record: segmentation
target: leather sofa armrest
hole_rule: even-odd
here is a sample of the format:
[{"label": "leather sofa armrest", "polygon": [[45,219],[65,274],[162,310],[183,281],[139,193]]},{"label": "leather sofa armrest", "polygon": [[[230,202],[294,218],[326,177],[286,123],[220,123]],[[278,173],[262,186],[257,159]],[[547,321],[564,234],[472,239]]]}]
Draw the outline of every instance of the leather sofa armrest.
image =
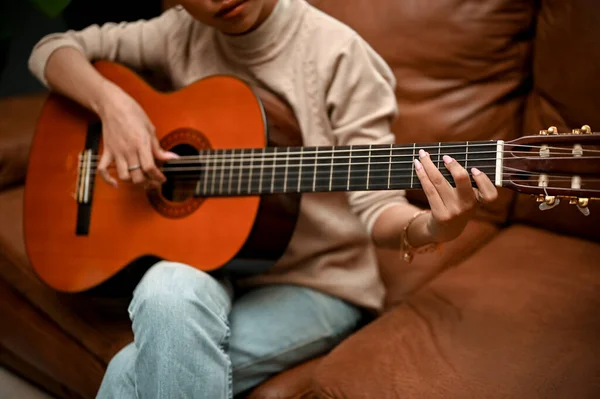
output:
[{"label": "leather sofa armrest", "polygon": [[0,190],[23,183],[26,175],[29,150],[34,133],[38,117],[44,102],[47,96],[46,92],[29,95],[0,98]]},{"label": "leather sofa armrest", "polygon": [[284,372],[266,381],[251,392],[247,399],[307,399],[313,397],[313,384],[312,382],[314,373],[323,358],[317,358],[302,364]]},{"label": "leather sofa armrest", "polygon": [[13,186],[24,183],[27,165],[27,159],[29,151],[29,144],[24,142],[6,142],[3,138],[0,142],[0,191]]}]

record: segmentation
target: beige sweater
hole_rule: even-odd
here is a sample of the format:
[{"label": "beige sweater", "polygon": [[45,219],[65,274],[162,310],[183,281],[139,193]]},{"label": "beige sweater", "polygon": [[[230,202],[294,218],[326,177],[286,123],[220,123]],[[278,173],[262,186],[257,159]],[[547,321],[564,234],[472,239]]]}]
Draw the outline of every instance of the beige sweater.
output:
[{"label": "beige sweater", "polygon": [[[209,75],[227,73],[264,85],[287,100],[294,110],[301,125],[305,146],[326,145],[381,144],[395,142],[390,130],[390,123],[398,111],[393,89],[396,82],[390,69],[373,49],[350,28],[308,4],[305,0],[279,0],[275,10],[257,30],[243,36],[227,36],[194,20],[182,7],[174,7],[153,20],[88,27],[84,31],[47,35],[35,47],[28,62],[31,70],[45,85],[44,73],[46,62],[53,51],[60,47],[71,46],[81,51],[89,60],[104,59],[113,60],[137,69],[150,68],[166,74],[177,89]],[[287,283],[307,285],[375,311],[381,310],[385,289],[379,275],[370,235],[373,224],[384,209],[398,203],[406,203],[403,191],[371,191],[367,192],[305,194],[302,199],[301,212],[295,233],[286,253],[269,273],[245,280],[243,284]]]}]

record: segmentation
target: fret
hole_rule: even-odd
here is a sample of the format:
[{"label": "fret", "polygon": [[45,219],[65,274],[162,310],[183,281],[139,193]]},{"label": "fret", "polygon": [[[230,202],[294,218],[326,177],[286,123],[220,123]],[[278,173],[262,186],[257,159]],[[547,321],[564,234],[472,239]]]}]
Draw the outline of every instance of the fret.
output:
[{"label": "fret", "polygon": [[264,162],[264,158],[266,154],[264,149],[253,149],[251,153],[251,163],[250,167],[252,171],[252,177],[249,182],[250,188],[249,193],[253,195],[263,193],[261,185],[262,183],[261,168],[261,163]]},{"label": "fret", "polygon": [[301,151],[302,167],[300,173],[299,192],[309,192],[313,190],[313,185],[314,171],[316,167],[316,147],[304,147]]},{"label": "fret", "polygon": [[228,185],[227,194],[231,195],[232,194],[231,189],[232,189],[233,175],[235,173],[234,162],[235,158],[236,160],[236,150],[234,149],[231,151],[230,158],[229,172],[228,179]]},{"label": "fret", "polygon": [[371,158],[372,146],[369,146],[368,156],[367,161],[367,170],[366,185],[366,189],[369,190],[370,169],[371,167]]},{"label": "fret", "polygon": [[466,141],[465,148],[465,156],[464,167],[468,172],[468,151],[469,143],[470,142]]},{"label": "fret", "polygon": [[315,179],[316,183],[315,186],[314,191],[320,192],[327,191],[331,191],[331,181],[333,169],[333,156],[335,147],[327,147],[324,149],[320,149],[317,157],[316,164]]},{"label": "fret", "polygon": [[332,159],[333,169],[331,181],[331,191],[335,191],[346,190],[349,184],[350,162],[350,154],[349,147],[336,147],[336,151],[332,155]]},{"label": "fret", "polygon": [[252,148],[250,153],[249,162],[248,160],[249,172],[247,184],[247,193],[250,194],[252,193],[252,185],[251,187],[253,176],[254,152],[254,148]]},{"label": "fret", "polygon": [[202,150],[202,155],[205,161],[202,165],[202,167],[204,171],[204,176],[203,189],[202,193],[205,197],[207,194],[207,190],[208,178],[210,170],[210,159],[208,155],[206,150]]},{"label": "fret", "polygon": [[240,195],[242,191],[242,184],[244,172],[245,164],[245,160],[246,154],[244,149],[241,149],[239,155],[240,159],[239,157],[238,172],[239,170],[238,177],[238,181],[237,194]]},{"label": "fret", "polygon": [[264,171],[265,157],[269,155],[267,153],[265,149],[261,154],[260,157],[260,172],[259,183],[258,192],[261,193],[263,192],[263,179]]},{"label": "fret", "polygon": [[438,168],[443,176],[453,185],[453,180],[452,176],[450,172],[445,165],[443,161],[443,155],[448,155],[452,157],[455,155],[459,155],[462,151],[462,143],[457,146],[452,146],[448,143],[444,143],[445,148],[442,154],[442,143],[438,143],[438,161],[437,159]]},{"label": "fret", "polygon": [[244,168],[245,170],[247,166],[248,168],[248,180],[243,182],[246,187],[246,193],[250,194],[252,189],[253,188],[249,186],[252,181],[252,166],[254,159],[254,148],[252,148],[251,150],[250,148],[250,153],[247,157],[244,157]]},{"label": "fret", "polygon": [[297,191],[299,186],[300,166],[300,147],[292,147],[287,150],[290,151],[286,154],[287,164],[288,166],[286,175],[287,177],[287,186],[285,192],[292,192]]},{"label": "fret", "polygon": [[266,148],[270,155],[266,160],[265,165],[267,172],[267,178],[270,179],[270,193],[274,193],[275,187],[275,179],[277,170],[276,165],[277,165],[276,161],[278,158],[277,154],[278,148],[274,147],[275,148]]},{"label": "fret", "polygon": [[327,190],[332,191],[333,178],[334,164],[334,156],[336,153],[336,146],[333,146],[332,149],[329,159],[330,167],[329,179],[328,186],[329,186]]},{"label": "fret", "polygon": [[356,145],[352,147],[349,170],[350,180],[350,184],[349,186],[350,190],[366,190],[367,184],[368,157],[369,151],[369,145]]},{"label": "fret", "polygon": [[288,178],[289,160],[289,154],[290,150],[289,146],[286,150],[285,164],[284,177],[284,181],[283,192],[287,192],[287,182]]},{"label": "fret", "polygon": [[411,173],[410,188],[414,188],[415,169],[414,160],[415,158],[416,160],[416,143],[413,143],[412,156],[411,169]]},{"label": "fret", "polygon": [[303,153],[304,148],[302,147],[300,147],[299,162],[298,177],[297,188],[297,192],[301,192],[302,173]]},{"label": "fret", "polygon": [[392,148],[388,145],[372,145],[369,151],[371,155],[369,158],[368,167],[369,172],[366,184],[368,190],[385,190],[390,188],[391,180],[392,163],[391,162]]},{"label": "fret", "polygon": [[315,158],[314,163],[313,180],[312,187],[312,191],[315,192],[316,191],[317,173],[317,166],[319,157],[319,153],[318,152],[319,148],[317,147],[315,147],[314,156]]},{"label": "fret", "polygon": [[287,167],[289,156],[286,148],[284,155],[284,150],[276,147],[274,151],[275,156],[274,157],[272,169],[272,193],[281,193],[285,192],[285,187],[287,179]]},{"label": "fret", "polygon": [[346,189],[349,190],[350,188],[350,183],[351,167],[351,163],[352,151],[353,147],[351,144],[349,148],[348,167],[348,172]]},{"label": "fret", "polygon": [[390,144],[389,161],[388,170],[387,189],[390,189],[391,179],[392,163],[392,159],[394,144]]},{"label": "fret", "polygon": [[414,160],[418,155],[416,146],[414,145],[395,145],[391,152],[392,152],[391,163],[391,171],[390,188],[395,190],[412,188],[419,183],[418,177],[415,176],[414,164]]},{"label": "fret", "polygon": [[210,171],[211,169],[211,185],[210,194],[213,195],[215,194],[215,180],[217,173],[218,164],[217,155],[217,151],[212,151],[211,155],[210,155],[212,158]]},{"label": "fret", "polygon": [[220,174],[219,193],[220,195],[224,194],[223,191],[223,183],[225,171],[225,163],[227,159],[227,150],[223,150],[220,154],[221,160]]}]

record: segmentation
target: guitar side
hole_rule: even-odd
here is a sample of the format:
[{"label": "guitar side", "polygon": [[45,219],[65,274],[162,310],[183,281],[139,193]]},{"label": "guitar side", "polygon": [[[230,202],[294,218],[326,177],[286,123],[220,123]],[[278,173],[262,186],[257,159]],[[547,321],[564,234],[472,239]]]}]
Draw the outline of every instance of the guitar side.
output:
[{"label": "guitar side", "polygon": [[[25,189],[24,228],[27,253],[37,275],[47,284],[58,291],[79,292],[106,287],[117,281],[123,287],[124,276],[129,288],[137,282],[151,261],[163,259],[185,263],[207,272],[232,271],[239,273],[256,273],[263,270],[245,268],[254,263],[238,261],[262,260],[262,265],[271,264],[283,253],[293,231],[299,207],[299,196],[290,194],[269,196],[187,198],[180,202],[171,201],[158,192],[148,193],[130,183],[122,182],[116,190],[92,172],[97,159],[81,164],[80,155],[86,147],[97,145],[98,154],[102,152],[102,143],[95,115],[62,96],[51,94],[42,111],[32,145]],[[145,110],[155,127],[157,135],[162,144],[204,146],[212,148],[257,148],[301,143],[298,126],[290,110],[269,92],[252,89],[239,80],[229,77],[217,77],[204,79],[178,91],[167,93],[157,92],[129,69],[110,62],[99,62],[94,66],[105,76],[131,95]],[[82,203],[82,181],[87,177],[93,183],[84,185],[88,203]]]}]

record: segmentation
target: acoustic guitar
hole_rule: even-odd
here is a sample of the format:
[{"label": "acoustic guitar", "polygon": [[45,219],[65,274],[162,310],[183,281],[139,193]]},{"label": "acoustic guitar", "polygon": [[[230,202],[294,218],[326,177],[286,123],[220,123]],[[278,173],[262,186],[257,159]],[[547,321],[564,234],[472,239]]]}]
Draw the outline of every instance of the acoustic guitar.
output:
[{"label": "acoustic guitar", "polygon": [[25,190],[24,227],[27,253],[34,269],[43,282],[58,291],[71,293],[92,292],[117,281],[129,287],[137,282],[149,265],[159,259],[182,262],[212,273],[222,272],[249,275],[268,270],[284,252],[294,230],[302,194],[334,191],[420,189],[413,162],[420,148],[427,149],[451,184],[453,179],[440,161],[444,154],[450,155],[467,168],[476,167],[485,172],[496,185],[535,196],[545,210],[562,200],[578,206],[585,215],[589,201],[600,198],[600,188],[597,184],[600,172],[599,154],[600,134],[592,132],[587,125],[563,135],[554,128],[510,141],[495,140],[485,141],[313,147],[303,146],[300,129],[293,113],[287,105],[272,93],[230,76],[209,77],[174,92],[159,92],[133,71],[115,63],[103,61],[95,63],[97,70],[132,96],[146,112],[154,125],[162,147],[180,154],[182,158],[159,165],[169,180],[160,189],[147,189],[123,182],[116,190],[96,174],[102,149],[101,126],[98,117],[63,96],[51,93],[41,112],[31,150]]}]

